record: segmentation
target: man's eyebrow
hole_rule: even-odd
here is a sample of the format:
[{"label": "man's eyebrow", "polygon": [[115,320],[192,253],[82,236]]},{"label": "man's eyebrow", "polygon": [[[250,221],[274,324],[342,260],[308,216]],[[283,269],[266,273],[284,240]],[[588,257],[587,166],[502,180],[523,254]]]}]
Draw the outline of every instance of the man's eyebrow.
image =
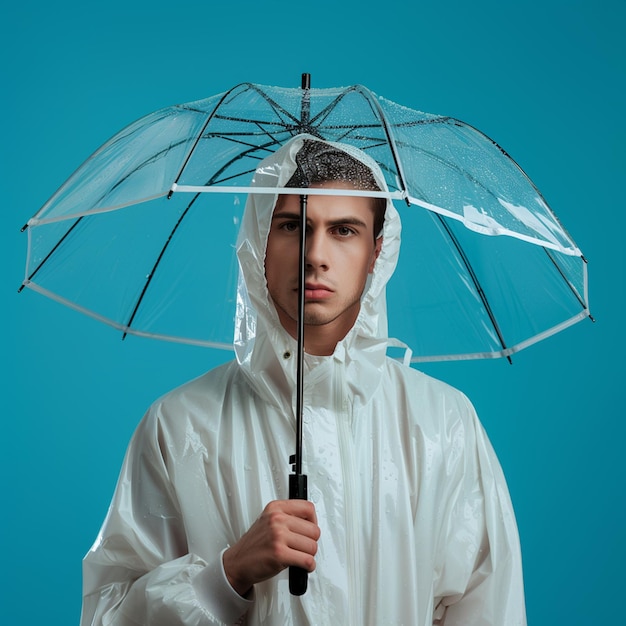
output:
[{"label": "man's eyebrow", "polygon": [[[368,224],[361,219],[354,216],[339,217],[324,223],[331,226],[350,225],[366,228]],[[300,212],[284,211],[275,211],[272,217],[272,220],[279,219],[283,219],[300,220]]]},{"label": "man's eyebrow", "polygon": [[351,216],[347,216],[347,217],[330,220],[327,224],[334,226],[346,225],[350,225],[365,228],[367,228],[367,223],[359,218]]},{"label": "man's eyebrow", "polygon": [[300,212],[295,212],[283,210],[273,212],[272,220],[277,219],[291,219],[300,220]]}]

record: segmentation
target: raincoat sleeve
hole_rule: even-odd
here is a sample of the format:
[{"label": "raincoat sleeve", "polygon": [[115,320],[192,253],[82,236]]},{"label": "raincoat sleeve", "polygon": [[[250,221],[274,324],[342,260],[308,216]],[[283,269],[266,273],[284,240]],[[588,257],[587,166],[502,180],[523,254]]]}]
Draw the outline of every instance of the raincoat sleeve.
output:
[{"label": "raincoat sleeve", "polygon": [[437,596],[433,624],[437,626],[524,626],[526,622],[520,543],[513,508],[501,466],[471,403],[463,396],[465,419],[457,423],[448,434],[451,443],[448,464],[451,479],[442,519],[446,520],[440,542],[441,550],[445,552],[444,565],[436,576]]},{"label": "raincoat sleeve", "polygon": [[[83,603],[81,626],[127,626],[136,625],[165,626],[219,624],[233,624],[245,613],[251,603],[237,594],[228,583],[222,567],[222,553],[225,545],[207,560],[189,552],[184,522],[167,466],[168,442],[152,409],[141,423],[131,441],[121,472],[115,494],[99,536],[83,562]],[[207,521],[207,533],[211,533],[210,525]]]}]

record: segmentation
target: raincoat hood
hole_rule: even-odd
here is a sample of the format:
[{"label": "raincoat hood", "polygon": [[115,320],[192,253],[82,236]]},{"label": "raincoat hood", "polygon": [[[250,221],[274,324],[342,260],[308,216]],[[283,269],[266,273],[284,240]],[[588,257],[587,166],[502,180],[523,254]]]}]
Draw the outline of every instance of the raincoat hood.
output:
[{"label": "raincoat hood", "polygon": [[[238,363],[257,392],[268,401],[279,406],[286,401],[294,407],[295,401],[296,360],[296,342],[282,327],[267,288],[264,268],[266,247],[273,213],[279,194],[264,193],[251,193],[248,197],[238,237],[237,248],[240,270],[237,298],[234,345]],[[305,399],[308,391],[309,401],[315,402],[311,395],[314,386],[319,386],[331,369],[330,362],[341,363],[345,365],[346,379],[356,404],[366,403],[376,389],[379,378],[377,373],[385,358],[388,340],[385,288],[396,266],[399,252],[401,224],[399,216],[391,200],[387,198],[382,248],[362,295],[360,312],[354,325],[343,340],[338,343],[332,356],[321,357],[305,354]],[[372,173],[380,190],[388,191],[382,172],[373,159],[354,147],[342,144],[323,141],[309,135],[298,135],[259,164],[251,186],[283,189],[297,168],[296,156],[306,140],[317,141],[342,151],[364,164]]]}]

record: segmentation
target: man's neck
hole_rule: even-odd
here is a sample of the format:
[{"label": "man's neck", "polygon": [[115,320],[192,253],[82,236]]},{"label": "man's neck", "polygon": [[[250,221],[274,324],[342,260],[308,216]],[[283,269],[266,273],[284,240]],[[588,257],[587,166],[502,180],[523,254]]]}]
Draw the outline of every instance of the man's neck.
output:
[{"label": "man's neck", "polygon": [[[329,356],[334,353],[337,343],[345,337],[353,326],[358,314],[358,310],[356,310],[354,319],[346,320],[345,317],[326,324],[305,324],[304,329],[304,349],[306,353],[317,356]],[[297,339],[297,323],[282,312],[278,311],[281,323],[287,332],[295,339]]]}]

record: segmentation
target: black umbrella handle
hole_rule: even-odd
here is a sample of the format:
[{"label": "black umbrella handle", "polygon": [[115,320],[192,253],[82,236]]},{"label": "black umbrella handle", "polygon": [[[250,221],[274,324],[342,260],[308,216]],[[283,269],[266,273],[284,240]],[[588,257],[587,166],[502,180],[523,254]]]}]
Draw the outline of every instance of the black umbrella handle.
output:
[{"label": "black umbrella handle", "polygon": [[[298,596],[302,595],[307,591],[308,577],[308,573],[305,569],[294,566],[289,567],[289,584],[290,594]],[[307,500],[307,476],[302,474],[289,474],[289,498]]]}]

